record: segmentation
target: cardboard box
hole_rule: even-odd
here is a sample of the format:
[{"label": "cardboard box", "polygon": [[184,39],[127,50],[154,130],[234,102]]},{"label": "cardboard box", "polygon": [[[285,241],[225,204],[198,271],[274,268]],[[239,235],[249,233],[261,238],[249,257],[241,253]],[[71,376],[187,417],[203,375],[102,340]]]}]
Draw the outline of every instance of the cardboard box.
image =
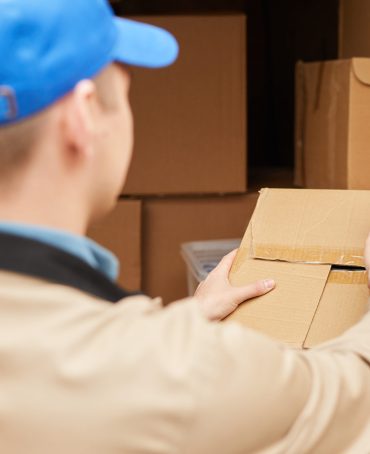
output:
[{"label": "cardboard box", "polygon": [[271,278],[276,279],[277,287],[273,292],[241,305],[228,319],[237,321],[297,348],[308,348],[339,335],[360,319],[367,310],[368,295],[367,274],[364,268],[363,252],[366,238],[370,228],[370,191],[340,191],[281,189],[263,189],[230,274],[230,280],[234,286],[253,282],[258,279]]},{"label": "cardboard box", "polygon": [[338,52],[339,58],[366,57],[370,57],[370,34],[369,30],[370,16],[370,2],[367,0],[340,0],[339,15],[339,47]]},{"label": "cardboard box", "polygon": [[187,273],[186,266],[180,254],[181,243],[190,241],[235,238],[241,238],[249,221],[257,200],[257,193],[245,195],[234,195],[199,198],[172,198],[145,200],[143,206],[143,291],[152,297],[161,296],[165,304],[186,297],[188,293],[187,284]]},{"label": "cardboard box", "polygon": [[370,189],[370,179],[369,175],[370,157],[370,59],[355,58],[348,60],[343,60],[304,64],[299,62],[296,67],[296,104],[295,149],[296,158],[295,167],[295,184],[309,188],[347,189]]},{"label": "cardboard box", "polygon": [[126,290],[137,290],[141,288],[141,201],[137,200],[120,200],[114,210],[103,220],[91,227],[88,232],[88,236],[114,253],[118,258],[120,262],[120,273],[118,281]]},{"label": "cardboard box", "polygon": [[134,18],[167,28],[176,36],[180,45],[180,56],[174,65],[154,71],[132,68],[131,102],[135,120],[135,150],[133,160],[123,193],[145,195],[171,194],[222,193],[245,192],[247,186],[246,177],[246,158],[247,154],[246,131],[246,17],[241,15],[213,16],[151,16]]}]

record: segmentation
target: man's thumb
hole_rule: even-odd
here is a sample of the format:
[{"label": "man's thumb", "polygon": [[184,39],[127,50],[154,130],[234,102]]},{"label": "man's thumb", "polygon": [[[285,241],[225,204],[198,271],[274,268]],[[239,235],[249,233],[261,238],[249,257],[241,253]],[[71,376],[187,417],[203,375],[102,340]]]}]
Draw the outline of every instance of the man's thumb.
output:
[{"label": "man's thumb", "polygon": [[237,303],[239,304],[245,301],[255,297],[264,295],[274,289],[276,284],[273,279],[266,279],[264,280],[260,280],[246,286],[240,287],[235,287],[235,296],[237,299]]}]

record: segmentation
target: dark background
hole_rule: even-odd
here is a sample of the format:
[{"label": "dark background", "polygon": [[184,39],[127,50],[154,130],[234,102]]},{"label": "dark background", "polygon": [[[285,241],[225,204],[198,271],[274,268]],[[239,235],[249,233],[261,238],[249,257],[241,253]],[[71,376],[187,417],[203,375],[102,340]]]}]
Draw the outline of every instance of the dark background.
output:
[{"label": "dark background", "polygon": [[339,9],[338,0],[175,0],[157,0],[153,1],[137,0],[112,0],[111,2],[116,14],[126,15],[159,14],[191,14],[242,12],[248,15],[247,25],[248,99],[248,158],[250,166],[263,166],[294,167],[294,69],[296,60],[312,61],[334,59],[338,57],[338,41]]}]

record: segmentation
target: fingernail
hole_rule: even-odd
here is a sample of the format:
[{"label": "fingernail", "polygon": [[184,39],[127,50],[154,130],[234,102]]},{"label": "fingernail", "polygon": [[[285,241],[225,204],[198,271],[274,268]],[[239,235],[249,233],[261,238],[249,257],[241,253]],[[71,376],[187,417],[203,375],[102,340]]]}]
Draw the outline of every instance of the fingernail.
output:
[{"label": "fingernail", "polygon": [[264,280],[264,285],[267,291],[268,290],[269,290],[275,287],[275,281],[272,279],[266,279],[268,280]]}]

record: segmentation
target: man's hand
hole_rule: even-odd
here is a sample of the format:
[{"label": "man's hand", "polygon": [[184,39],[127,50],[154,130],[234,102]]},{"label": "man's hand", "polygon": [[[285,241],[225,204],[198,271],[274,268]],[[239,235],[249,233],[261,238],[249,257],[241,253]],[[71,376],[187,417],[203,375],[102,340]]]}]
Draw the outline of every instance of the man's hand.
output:
[{"label": "man's hand", "polygon": [[267,293],[275,287],[275,282],[270,279],[262,280],[246,286],[238,287],[233,287],[229,282],[228,276],[234,259],[238,250],[234,250],[224,257],[216,268],[209,274],[205,280],[200,283],[194,295],[200,302],[200,306],[202,311],[208,319],[213,321],[222,319],[231,313],[243,302],[247,300]]}]

